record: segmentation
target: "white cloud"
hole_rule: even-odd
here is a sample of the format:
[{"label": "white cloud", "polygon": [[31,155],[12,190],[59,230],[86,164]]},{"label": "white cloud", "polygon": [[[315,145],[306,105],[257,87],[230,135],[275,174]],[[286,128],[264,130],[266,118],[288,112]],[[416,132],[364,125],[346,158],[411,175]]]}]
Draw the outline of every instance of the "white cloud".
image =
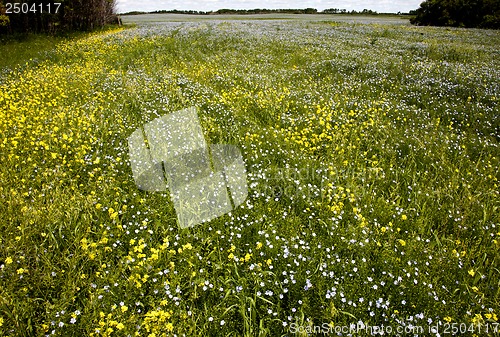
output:
[{"label": "white cloud", "polygon": [[162,1],[144,0],[140,1],[134,0],[117,0],[117,7],[119,12],[138,11],[170,10],[174,9],[183,10],[200,10],[204,11],[215,10],[223,8],[240,9],[269,8],[269,9],[286,8],[304,8],[311,7],[320,10],[328,8],[344,8],[350,10],[355,10],[370,9],[379,12],[407,12],[410,10],[418,8],[422,0],[381,0],[377,1],[367,0],[357,0],[353,1],[345,0],[334,0],[287,1],[285,0],[272,1],[260,0],[242,0],[238,1],[224,0],[199,0],[183,1],[179,0],[167,1]]}]

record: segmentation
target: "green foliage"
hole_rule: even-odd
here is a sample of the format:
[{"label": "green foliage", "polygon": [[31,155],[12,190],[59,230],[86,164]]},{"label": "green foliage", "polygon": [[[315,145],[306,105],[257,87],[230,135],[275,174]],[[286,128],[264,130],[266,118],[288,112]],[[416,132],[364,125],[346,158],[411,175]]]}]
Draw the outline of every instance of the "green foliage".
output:
[{"label": "green foliage", "polygon": [[[115,14],[115,0],[92,0],[88,1],[76,0],[62,0],[58,1],[48,0],[27,0],[17,4],[15,1],[2,0],[0,13],[4,13],[7,9],[7,3],[15,3],[19,6],[17,14],[14,8],[9,8],[10,13],[5,13],[8,20],[2,20],[3,15],[0,15],[0,29],[3,22],[3,28],[0,33],[47,33],[52,34],[70,31],[88,31],[103,27],[107,24],[116,23],[118,19]],[[55,3],[61,3],[57,6]]]},{"label": "green foliage", "polygon": [[421,3],[420,8],[413,13],[416,16],[410,20],[412,24],[421,25],[446,26],[474,28],[472,27],[500,29],[500,2],[495,0],[427,0]]}]

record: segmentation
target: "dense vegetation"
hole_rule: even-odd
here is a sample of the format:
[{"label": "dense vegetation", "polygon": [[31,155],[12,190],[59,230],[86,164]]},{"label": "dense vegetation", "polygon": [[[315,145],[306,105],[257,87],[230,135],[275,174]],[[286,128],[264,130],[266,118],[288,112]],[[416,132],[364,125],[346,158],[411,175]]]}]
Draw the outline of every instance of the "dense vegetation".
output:
[{"label": "dense vegetation", "polygon": [[474,27],[500,29],[500,1],[496,0],[425,0],[414,13],[415,17],[411,19],[412,24],[423,25],[444,26],[465,27],[472,28]]},{"label": "dense vegetation", "polygon": [[[500,314],[499,273],[500,245],[499,130],[500,65],[498,57],[499,35],[497,31],[333,22],[247,20],[243,21],[166,23],[114,30],[64,42],[0,75],[0,316],[0,336],[265,336],[300,335],[318,324],[334,333],[339,327],[366,326],[404,327],[407,336],[445,336],[457,322],[480,337],[497,327]],[[129,163],[127,138],[135,129],[160,116],[192,105],[197,106],[207,143],[230,143],[240,147],[246,163],[249,192],[246,202],[230,213],[190,229],[179,230],[169,192],[151,193],[137,190]],[[366,335],[362,329],[352,336]]]},{"label": "dense vegetation", "polygon": [[0,1],[0,33],[55,33],[65,31],[79,31],[92,30],[96,28],[101,27],[109,23],[116,22],[117,18],[115,14],[115,0],[62,0],[56,1],[50,0],[28,0],[20,2],[5,0]]}]

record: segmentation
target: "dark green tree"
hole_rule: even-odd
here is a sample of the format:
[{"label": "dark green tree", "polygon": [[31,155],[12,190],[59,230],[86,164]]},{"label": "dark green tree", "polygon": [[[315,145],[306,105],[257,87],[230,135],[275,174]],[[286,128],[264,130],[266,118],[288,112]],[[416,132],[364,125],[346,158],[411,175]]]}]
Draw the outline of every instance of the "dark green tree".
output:
[{"label": "dark green tree", "polygon": [[54,33],[64,31],[84,31],[96,29],[110,23],[116,22],[117,18],[115,14],[115,0],[26,0],[22,2],[22,6],[20,10],[10,10],[10,14],[5,10],[12,6],[6,4],[11,2],[7,0],[1,0],[0,7],[5,14],[6,19],[2,21],[0,13],[0,21],[5,23],[0,31],[12,33],[25,33],[29,32],[38,33]]},{"label": "dark green tree", "polygon": [[415,17],[410,20],[412,24],[419,25],[446,26],[474,28],[472,27],[500,29],[500,1],[496,0],[425,0],[414,13]]}]

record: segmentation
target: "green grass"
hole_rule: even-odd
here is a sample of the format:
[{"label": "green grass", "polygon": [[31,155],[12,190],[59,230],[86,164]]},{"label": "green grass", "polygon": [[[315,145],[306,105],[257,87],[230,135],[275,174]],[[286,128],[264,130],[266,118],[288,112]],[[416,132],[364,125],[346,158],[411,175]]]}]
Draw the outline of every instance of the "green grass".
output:
[{"label": "green grass", "polygon": [[51,36],[35,35],[22,35],[24,36],[8,37],[4,37],[0,42],[1,55],[0,60],[0,68],[4,68],[8,67],[11,68],[24,63],[38,56],[43,57],[43,53],[52,50],[60,40],[60,39]]},{"label": "green grass", "polygon": [[[436,335],[430,328],[438,324],[441,336],[457,322],[480,335],[495,328],[499,313],[500,204],[499,193],[499,35],[497,31],[431,28],[377,23],[269,21],[244,21],[168,23],[104,32],[59,42],[35,62],[31,56],[0,76],[0,197],[0,334],[14,336],[183,336],[259,336],[304,335],[315,326],[333,329],[361,322],[368,326],[419,327],[412,335]],[[151,193],[137,190],[128,161],[128,136],[137,128],[160,115],[197,105],[207,143],[230,143],[240,147],[246,164],[249,195],[241,207],[208,223],[181,231],[168,193]]]},{"label": "green grass", "polygon": [[[66,42],[72,39],[82,38],[89,33],[75,32],[73,33],[67,33],[56,35],[34,34],[27,34],[0,35],[0,70],[7,70],[30,61],[36,62],[44,59],[47,57],[47,53],[51,51],[60,43]],[[113,28],[113,26],[106,26],[100,30],[104,32]]]}]

